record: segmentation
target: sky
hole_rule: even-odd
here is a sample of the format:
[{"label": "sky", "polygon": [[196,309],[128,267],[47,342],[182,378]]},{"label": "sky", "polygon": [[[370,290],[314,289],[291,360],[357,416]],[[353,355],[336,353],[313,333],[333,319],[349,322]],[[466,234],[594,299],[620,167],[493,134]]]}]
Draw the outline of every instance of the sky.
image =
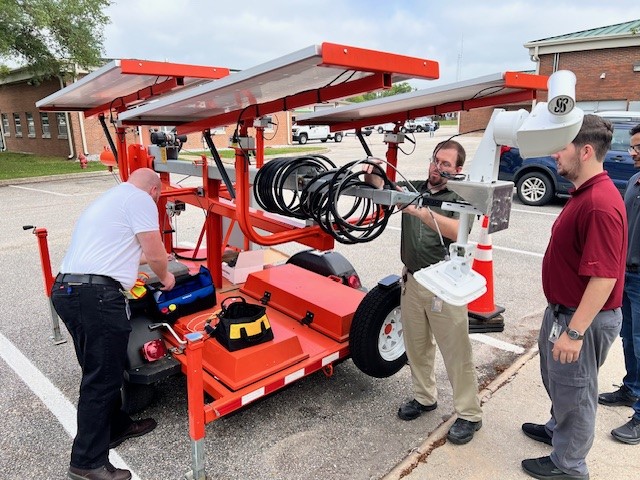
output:
[{"label": "sky", "polygon": [[511,1],[477,0],[297,0],[246,0],[240,3],[223,0],[117,0],[105,11],[112,21],[104,30],[104,53],[107,58],[131,58],[243,69],[250,68],[313,45],[329,42],[439,61],[440,79],[433,81],[411,81],[415,88],[425,88],[509,70],[534,70],[535,66],[523,44],[531,41],[633,20],[640,19],[640,0],[515,0]]}]

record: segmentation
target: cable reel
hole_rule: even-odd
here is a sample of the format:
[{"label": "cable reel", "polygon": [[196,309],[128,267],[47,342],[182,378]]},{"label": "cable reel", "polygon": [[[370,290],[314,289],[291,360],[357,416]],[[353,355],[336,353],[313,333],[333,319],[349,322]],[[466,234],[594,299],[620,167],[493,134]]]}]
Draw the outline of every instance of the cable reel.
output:
[{"label": "cable reel", "polygon": [[345,244],[364,243],[377,238],[383,231],[395,207],[376,204],[371,199],[363,198],[357,195],[358,190],[377,188],[364,181],[365,172],[361,166],[371,165],[371,175],[380,177],[383,181],[383,188],[394,189],[394,185],[387,177],[383,169],[375,162],[367,159],[355,161],[338,168],[326,157],[319,155],[279,158],[273,159],[259,170],[254,183],[254,194],[257,202],[266,211],[302,219],[312,219],[327,233],[339,242]]}]

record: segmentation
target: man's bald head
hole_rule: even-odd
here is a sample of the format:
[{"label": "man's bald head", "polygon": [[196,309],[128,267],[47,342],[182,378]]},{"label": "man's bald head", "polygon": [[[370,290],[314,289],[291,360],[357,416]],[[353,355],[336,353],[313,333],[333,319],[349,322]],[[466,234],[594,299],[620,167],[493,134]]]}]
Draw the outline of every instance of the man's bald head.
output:
[{"label": "man's bald head", "polygon": [[127,182],[148,193],[157,203],[161,190],[161,181],[159,175],[151,169],[147,168],[140,168],[133,171],[129,177]]}]

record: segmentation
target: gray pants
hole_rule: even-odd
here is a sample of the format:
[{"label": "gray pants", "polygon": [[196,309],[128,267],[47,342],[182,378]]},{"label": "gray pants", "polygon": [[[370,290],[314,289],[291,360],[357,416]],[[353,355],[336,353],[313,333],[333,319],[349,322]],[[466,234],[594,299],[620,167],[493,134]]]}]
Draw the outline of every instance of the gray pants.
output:
[{"label": "gray pants", "polygon": [[552,309],[548,307],[545,312],[538,341],[540,356],[540,363],[542,380],[552,403],[551,418],[545,425],[548,431],[553,437],[553,450],[551,458],[555,465],[566,473],[573,475],[584,475],[588,473],[586,458],[594,439],[598,389],[598,368],[604,363],[610,347],[620,332],[622,317],[620,309],[602,311],[595,317],[584,338],[578,361],[566,364],[554,360],[552,355],[553,343],[549,341],[549,334],[555,320],[565,329],[571,319],[571,315],[559,314],[556,318]]}]

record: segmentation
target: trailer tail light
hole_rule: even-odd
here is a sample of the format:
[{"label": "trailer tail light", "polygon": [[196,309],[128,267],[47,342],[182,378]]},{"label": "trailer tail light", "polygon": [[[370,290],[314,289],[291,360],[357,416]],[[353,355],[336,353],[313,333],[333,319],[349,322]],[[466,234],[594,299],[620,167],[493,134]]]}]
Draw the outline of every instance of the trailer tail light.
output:
[{"label": "trailer tail light", "polygon": [[146,361],[151,362],[158,360],[166,356],[168,352],[163,340],[161,339],[156,339],[145,343],[142,348],[142,354]]},{"label": "trailer tail light", "polygon": [[348,286],[355,289],[360,289],[362,285],[358,275],[354,274],[352,274],[347,278]]}]

